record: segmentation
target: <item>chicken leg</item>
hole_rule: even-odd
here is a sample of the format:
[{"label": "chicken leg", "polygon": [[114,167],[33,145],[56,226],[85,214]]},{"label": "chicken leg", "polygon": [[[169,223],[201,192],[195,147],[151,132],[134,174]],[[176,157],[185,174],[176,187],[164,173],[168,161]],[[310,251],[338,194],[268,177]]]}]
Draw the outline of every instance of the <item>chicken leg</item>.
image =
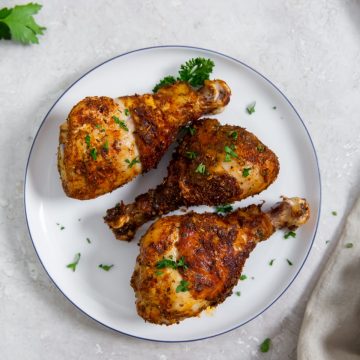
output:
[{"label": "chicken leg", "polygon": [[120,203],[113,208],[108,210],[105,220],[113,231],[117,239],[124,240],[131,240],[139,226],[150,220],[174,210],[182,206],[207,205],[211,206],[234,202],[259,193],[268,187],[277,177],[279,170],[279,163],[275,154],[254,135],[239,126],[222,125],[215,119],[204,119],[196,122],[193,127],[192,132],[185,136],[176,150],[168,169],[168,175],[158,187],[138,196],[133,203],[127,205]]},{"label": "chicken leg", "polygon": [[162,88],[154,94],[127,96],[115,99],[107,97],[88,97],[79,102],[71,111],[65,123],[60,126],[60,133],[58,155],[58,167],[64,190],[68,196],[78,199],[91,199],[111,191],[123,185],[141,173],[145,173],[156,166],[170,145],[176,138],[179,128],[199,118],[203,115],[220,112],[229,101],[231,92],[226,83],[221,80],[206,80],[203,87],[197,91],[185,82],[178,82],[172,85]]},{"label": "chicken leg", "polygon": [[209,306],[216,306],[224,301],[230,295],[239,278],[246,260],[258,242],[268,239],[276,230],[285,227],[293,229],[303,224],[308,220],[310,213],[307,202],[300,198],[284,198],[282,202],[278,203],[273,209],[265,213],[261,211],[261,205],[252,205],[246,208],[238,209],[229,215],[223,216],[212,213],[206,213],[200,214],[192,212],[185,215],[164,217],[154,223],[140,241],[140,250],[132,277],[131,284],[135,292],[137,312],[143,319],[152,323],[170,325],[190,317],[196,316]]}]

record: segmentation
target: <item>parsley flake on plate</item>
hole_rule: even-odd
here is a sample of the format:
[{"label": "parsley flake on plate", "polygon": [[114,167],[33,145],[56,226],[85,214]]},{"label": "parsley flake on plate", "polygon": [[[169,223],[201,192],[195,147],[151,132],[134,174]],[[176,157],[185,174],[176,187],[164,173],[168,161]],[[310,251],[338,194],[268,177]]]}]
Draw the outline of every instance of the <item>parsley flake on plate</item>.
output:
[{"label": "parsley flake on plate", "polygon": [[196,173],[205,174],[206,170],[206,168],[204,164],[202,163],[200,163],[196,169],[195,171]]},{"label": "parsley flake on plate", "polygon": [[255,110],[256,102],[251,103],[253,104],[248,105],[246,109],[248,114],[250,115],[255,112]]},{"label": "parsley flake on plate", "polygon": [[115,266],[113,264],[111,265],[110,265],[101,264],[97,266],[105,271],[108,271],[113,267]]},{"label": "parsley flake on plate", "polygon": [[294,231],[290,231],[284,235],[284,238],[287,239],[290,237],[296,238],[294,237],[296,237],[296,233]]},{"label": "parsley flake on plate", "polygon": [[81,255],[80,253],[77,253],[74,258],[73,262],[68,264],[68,265],[65,267],[70,268],[74,273],[79,262]]},{"label": "parsley flake on plate", "polygon": [[225,205],[220,205],[216,207],[216,213],[227,213],[232,211],[233,209],[232,205],[228,204],[223,204]]}]

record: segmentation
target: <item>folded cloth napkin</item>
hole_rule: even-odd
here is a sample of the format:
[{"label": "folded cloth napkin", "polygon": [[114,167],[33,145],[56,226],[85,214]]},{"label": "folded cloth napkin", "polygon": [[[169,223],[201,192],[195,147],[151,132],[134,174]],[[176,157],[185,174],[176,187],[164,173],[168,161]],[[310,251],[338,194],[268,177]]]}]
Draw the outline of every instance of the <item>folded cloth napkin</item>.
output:
[{"label": "folded cloth napkin", "polygon": [[313,292],[307,305],[298,343],[297,352],[298,360],[360,360],[360,354],[360,197],[349,215],[339,242],[334,252],[328,262]]}]

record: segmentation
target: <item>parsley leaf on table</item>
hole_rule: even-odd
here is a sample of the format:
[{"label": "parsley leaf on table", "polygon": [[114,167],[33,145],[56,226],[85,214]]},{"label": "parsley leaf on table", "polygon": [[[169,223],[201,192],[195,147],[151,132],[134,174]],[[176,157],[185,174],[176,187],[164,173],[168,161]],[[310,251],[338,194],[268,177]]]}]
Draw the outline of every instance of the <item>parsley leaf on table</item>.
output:
[{"label": "parsley leaf on table", "polygon": [[34,3],[29,3],[25,5],[18,5],[10,9],[4,8],[0,10],[0,39],[12,40],[23,43],[21,44],[39,43],[37,35],[42,35],[46,28],[38,25],[34,20],[33,15],[37,14],[42,7],[42,5]]}]

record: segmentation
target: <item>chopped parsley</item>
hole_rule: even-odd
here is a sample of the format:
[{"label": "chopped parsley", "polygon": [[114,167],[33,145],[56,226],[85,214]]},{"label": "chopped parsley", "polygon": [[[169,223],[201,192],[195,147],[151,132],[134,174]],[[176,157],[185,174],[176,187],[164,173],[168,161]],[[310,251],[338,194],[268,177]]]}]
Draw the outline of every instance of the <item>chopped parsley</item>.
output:
[{"label": "chopped parsley", "polygon": [[333,216],[337,216],[337,212],[336,211],[332,211],[332,214]]},{"label": "chopped parsley", "polygon": [[60,230],[64,230],[66,228],[64,226],[58,223],[55,224],[58,225]]},{"label": "chopped parsley", "polygon": [[288,264],[291,266],[294,264],[288,259],[286,259]]},{"label": "chopped parsley", "polygon": [[74,258],[74,261],[66,266],[68,268],[72,269],[73,273],[75,271],[80,259],[81,255],[80,253],[77,253]]},{"label": "chopped parsley", "polygon": [[91,139],[89,134],[88,133],[85,137],[85,141],[88,147],[90,147],[90,143]]},{"label": "chopped parsley", "polygon": [[264,353],[268,352],[270,348],[271,343],[271,339],[270,338],[266,338],[262,343],[260,346],[260,351]]},{"label": "chopped parsley", "polygon": [[269,263],[270,267],[271,265],[272,267],[275,261],[275,259],[271,259]]},{"label": "chopped parsley", "polygon": [[237,140],[238,136],[238,133],[235,131],[230,131],[228,134],[228,136],[234,139],[235,140]]},{"label": "chopped parsley", "polygon": [[155,273],[156,276],[159,276],[163,274],[163,272],[159,270],[158,269]]},{"label": "chopped parsley", "polygon": [[87,243],[89,243],[90,245],[91,241],[89,238],[88,238],[86,238]]},{"label": "chopped parsley", "polygon": [[231,161],[231,158],[238,158],[238,155],[233,151],[235,150],[235,146],[233,145],[231,146],[225,146],[224,149],[225,153],[226,153],[224,162],[227,162]]},{"label": "chopped parsley", "polygon": [[193,151],[187,151],[185,154],[186,157],[190,159],[195,159],[197,157],[197,153]]},{"label": "chopped parsley", "polygon": [[294,231],[290,231],[284,235],[284,238],[287,239],[290,237],[296,238],[294,237],[296,237],[296,233]]},{"label": "chopped parsley", "polygon": [[225,205],[220,205],[216,207],[216,212],[219,213],[227,213],[232,211],[233,209],[232,205],[228,204],[223,204]]},{"label": "chopped parsley", "polygon": [[129,130],[127,126],[124,121],[120,120],[117,116],[112,116],[112,117],[116,124],[118,124],[120,127],[126,131],[130,131]]},{"label": "chopped parsley", "polygon": [[170,258],[169,259],[165,258],[164,258],[156,263],[156,268],[159,269],[168,268],[177,269],[182,267],[184,271],[185,270],[188,269],[188,265],[185,263],[185,259],[183,255],[178,261],[175,261]]},{"label": "chopped parsley", "polygon": [[248,105],[246,109],[248,114],[250,115],[255,112],[255,108],[256,102],[251,103],[253,104]]},{"label": "chopped parsley", "polygon": [[90,155],[93,159],[94,160],[98,159],[97,158],[97,152],[96,148],[92,148],[90,151]]},{"label": "chopped parsley", "polygon": [[130,114],[129,109],[125,108],[124,111],[125,116],[129,116]]},{"label": "chopped parsley", "polygon": [[202,163],[200,163],[196,169],[195,171],[196,173],[205,174],[206,170],[206,168],[204,164]]},{"label": "chopped parsley", "polygon": [[240,297],[241,293],[240,291],[236,291],[235,293],[238,297],[239,295]]},{"label": "chopped parsley", "polygon": [[190,134],[192,136],[196,133],[196,129],[194,127],[190,126],[186,126],[185,128]]},{"label": "chopped parsley", "polygon": [[97,266],[105,271],[109,271],[112,267],[114,267],[113,263],[112,265],[108,265],[100,264],[101,265]]},{"label": "chopped parsley", "polygon": [[189,282],[184,280],[181,280],[179,285],[176,288],[176,293],[183,292],[185,292],[189,290],[188,288],[189,284]]},{"label": "chopped parsley", "polygon": [[354,244],[353,246],[353,243],[349,243],[345,244],[345,247],[348,248],[353,248]]},{"label": "chopped parsley", "polygon": [[107,139],[104,144],[103,147],[104,150],[107,151],[109,150],[109,144],[108,139]]},{"label": "chopped parsley", "polygon": [[260,152],[261,153],[265,151],[265,147],[261,144],[258,144],[256,148],[258,152]]},{"label": "chopped parsley", "polygon": [[248,177],[250,173],[251,168],[244,168],[242,172],[242,176],[244,177]]},{"label": "chopped parsley", "polygon": [[134,159],[130,161],[129,159],[125,159],[125,162],[128,163],[128,167],[131,168],[137,163],[140,163],[140,159],[139,161],[138,157],[135,157]]},{"label": "chopped parsley", "polygon": [[244,274],[242,275],[241,275],[239,279],[242,281],[246,280],[247,278],[248,277]]}]

